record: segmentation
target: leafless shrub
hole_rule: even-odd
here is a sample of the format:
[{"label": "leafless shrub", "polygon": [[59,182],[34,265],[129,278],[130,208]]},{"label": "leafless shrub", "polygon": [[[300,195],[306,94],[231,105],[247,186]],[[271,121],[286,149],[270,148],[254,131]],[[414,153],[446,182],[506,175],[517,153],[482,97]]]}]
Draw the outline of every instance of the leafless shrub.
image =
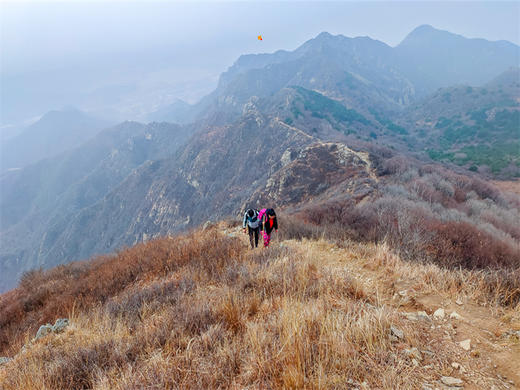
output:
[{"label": "leafless shrub", "polygon": [[399,180],[400,182],[404,182],[405,183],[415,179],[419,177],[419,174],[417,169],[415,168],[408,168],[405,172],[400,175]]},{"label": "leafless shrub", "polygon": [[501,195],[500,190],[491,184],[475,177],[469,185],[470,190],[475,192],[482,200],[488,198],[494,201],[494,202],[503,204],[505,203],[503,198]]},{"label": "leafless shrub", "polygon": [[449,198],[453,197],[455,193],[455,189],[452,184],[447,181],[443,179],[439,179],[438,181],[434,182],[435,188],[442,193],[445,197],[449,197]]},{"label": "leafless shrub", "polygon": [[409,184],[409,188],[421,199],[427,202],[432,203],[441,203],[443,199],[442,194],[437,190],[435,188],[432,182],[428,181],[425,177],[415,180]]},{"label": "leafless shrub", "polygon": [[436,232],[436,236],[428,250],[437,259],[444,265],[455,267],[462,267],[470,269],[501,268],[505,268],[514,269],[520,266],[520,251],[518,247],[493,237],[489,234],[478,229],[474,226],[466,222],[448,222],[443,224],[439,223],[433,223],[430,228]]},{"label": "leafless shrub", "polygon": [[409,169],[410,164],[410,160],[403,156],[398,155],[390,158],[384,161],[382,165],[382,175],[401,175]]},{"label": "leafless shrub", "polygon": [[278,215],[279,221],[279,226],[284,227],[279,230],[280,238],[281,240],[290,239],[295,239],[300,240],[303,238],[319,238],[323,233],[323,229],[315,224],[312,224],[297,216],[291,216],[291,217],[281,214],[283,215]]},{"label": "leafless shrub", "polygon": [[393,197],[407,199],[412,199],[413,197],[411,193],[410,193],[408,189],[401,185],[395,185],[391,184],[391,185],[386,186],[381,190],[384,191],[384,194]]}]

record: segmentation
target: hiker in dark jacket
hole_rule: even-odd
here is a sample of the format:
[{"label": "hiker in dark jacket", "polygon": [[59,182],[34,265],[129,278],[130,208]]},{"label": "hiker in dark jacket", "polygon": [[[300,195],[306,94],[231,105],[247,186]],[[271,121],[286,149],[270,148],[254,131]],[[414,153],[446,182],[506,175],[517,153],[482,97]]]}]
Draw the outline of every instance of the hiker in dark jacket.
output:
[{"label": "hiker in dark jacket", "polygon": [[264,242],[264,247],[268,249],[270,241],[271,237],[272,230],[278,231],[278,227],[277,218],[274,209],[271,208],[267,209],[263,209],[260,211],[258,216],[261,222],[263,234]]},{"label": "hiker in dark jacket", "polygon": [[259,246],[258,245],[260,226],[260,221],[258,217],[258,210],[254,209],[249,209],[244,213],[243,224],[243,229],[246,234],[246,223],[247,227],[251,246],[252,249]]}]

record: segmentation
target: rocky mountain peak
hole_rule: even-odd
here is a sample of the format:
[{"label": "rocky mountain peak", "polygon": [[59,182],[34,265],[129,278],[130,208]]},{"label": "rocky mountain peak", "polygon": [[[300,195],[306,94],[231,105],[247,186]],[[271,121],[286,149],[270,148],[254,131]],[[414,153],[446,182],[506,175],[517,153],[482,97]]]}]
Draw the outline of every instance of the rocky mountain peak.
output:
[{"label": "rocky mountain peak", "polygon": [[416,28],[406,36],[404,40],[397,46],[418,45],[423,44],[430,41],[438,39],[455,39],[459,38],[464,39],[461,35],[454,34],[447,31],[437,29],[430,25],[424,24]]}]

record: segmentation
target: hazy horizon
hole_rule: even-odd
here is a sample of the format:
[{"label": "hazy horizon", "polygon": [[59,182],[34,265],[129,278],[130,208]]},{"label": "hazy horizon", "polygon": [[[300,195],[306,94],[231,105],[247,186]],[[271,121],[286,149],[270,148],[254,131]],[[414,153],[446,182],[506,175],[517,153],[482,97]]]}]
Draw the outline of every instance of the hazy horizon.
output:
[{"label": "hazy horizon", "polygon": [[[424,2],[194,2],[119,2],[47,2],[1,3],[1,125],[22,122],[66,105],[73,105],[106,117],[121,119],[140,119],[144,113],[172,102],[177,98],[193,103],[215,88],[218,76],[242,54],[273,52],[280,49],[293,50],[322,31],[351,37],[366,35],[394,47],[415,28],[424,24],[470,38],[481,38],[493,41],[504,40],[520,45],[519,22],[520,3],[514,2],[456,2],[446,3]],[[263,41],[256,39],[261,33]]]}]

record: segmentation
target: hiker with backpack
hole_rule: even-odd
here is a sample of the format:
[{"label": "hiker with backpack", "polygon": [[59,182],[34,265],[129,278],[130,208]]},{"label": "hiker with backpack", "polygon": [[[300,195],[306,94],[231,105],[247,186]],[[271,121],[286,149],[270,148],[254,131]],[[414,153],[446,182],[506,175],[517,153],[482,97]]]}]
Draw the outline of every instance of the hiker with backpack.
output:
[{"label": "hiker with backpack", "polygon": [[261,222],[261,229],[263,233],[264,243],[264,248],[268,248],[269,246],[272,231],[275,230],[277,233],[278,227],[277,218],[274,209],[270,208],[268,209],[263,209],[258,213],[258,218]]},{"label": "hiker with backpack", "polygon": [[260,220],[258,217],[259,213],[258,210],[249,208],[245,213],[243,220],[243,229],[246,234],[246,223],[248,231],[251,246],[251,250],[258,246],[258,243],[260,231]]}]

